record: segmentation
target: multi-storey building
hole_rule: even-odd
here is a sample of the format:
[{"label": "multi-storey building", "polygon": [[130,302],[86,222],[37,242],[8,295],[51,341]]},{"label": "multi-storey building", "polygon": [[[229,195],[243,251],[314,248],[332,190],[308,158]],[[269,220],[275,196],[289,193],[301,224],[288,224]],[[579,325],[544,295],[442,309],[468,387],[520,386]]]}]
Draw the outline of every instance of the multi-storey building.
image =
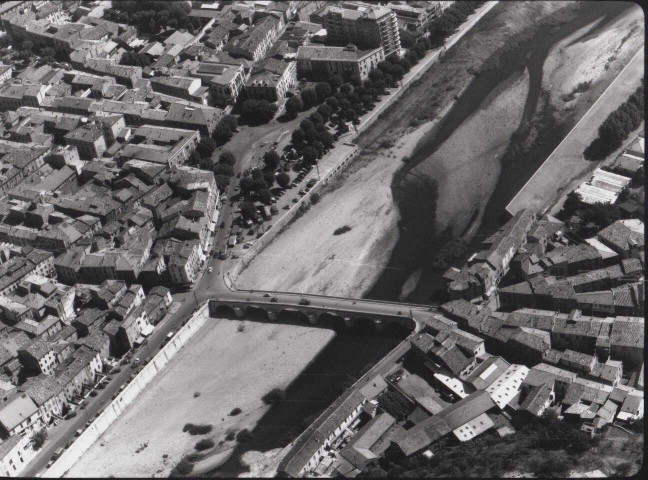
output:
[{"label": "multi-storey building", "polygon": [[382,47],[366,50],[360,50],[354,45],[349,45],[345,47],[336,47],[316,45],[300,46],[297,53],[297,72],[299,77],[310,77],[314,79],[325,79],[333,75],[338,75],[344,80],[355,79],[361,81],[367,80],[370,71],[376,68],[377,64],[385,59],[385,53]]},{"label": "multi-storey building", "polygon": [[352,43],[362,49],[375,48],[382,46],[386,56],[399,52],[401,47],[396,14],[386,7],[378,7],[367,4],[360,5],[348,5],[357,9],[338,7],[330,7],[323,16],[324,26],[327,32],[327,37],[330,42],[342,45]]}]

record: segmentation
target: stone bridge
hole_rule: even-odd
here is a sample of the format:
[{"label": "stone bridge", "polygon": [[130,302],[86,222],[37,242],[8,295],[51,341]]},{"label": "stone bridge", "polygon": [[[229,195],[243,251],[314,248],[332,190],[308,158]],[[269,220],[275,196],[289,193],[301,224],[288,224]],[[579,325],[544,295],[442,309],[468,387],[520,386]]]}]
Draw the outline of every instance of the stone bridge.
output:
[{"label": "stone bridge", "polygon": [[296,293],[249,290],[239,290],[220,293],[209,301],[210,315],[227,312],[232,313],[238,318],[244,318],[254,311],[264,311],[269,321],[276,321],[283,312],[299,312],[305,321],[316,324],[324,317],[336,324],[348,327],[364,324],[372,324],[380,331],[390,324],[400,325],[414,332],[418,332],[428,319],[440,317],[435,307],[427,305],[400,303]]}]

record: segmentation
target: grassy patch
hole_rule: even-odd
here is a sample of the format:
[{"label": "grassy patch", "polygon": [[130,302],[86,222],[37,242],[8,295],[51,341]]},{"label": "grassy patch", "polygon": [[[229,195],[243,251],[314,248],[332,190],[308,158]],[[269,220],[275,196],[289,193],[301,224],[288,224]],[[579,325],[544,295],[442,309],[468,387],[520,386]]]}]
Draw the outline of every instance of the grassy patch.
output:
[{"label": "grassy patch", "polygon": [[194,448],[198,451],[201,451],[206,450],[212,448],[215,444],[213,440],[211,439],[202,439],[196,443]]},{"label": "grassy patch", "polygon": [[261,398],[267,405],[270,405],[276,403],[285,399],[287,394],[283,390],[278,388],[274,388]]},{"label": "grassy patch", "polygon": [[213,427],[210,424],[196,425],[188,423],[183,427],[183,432],[187,432],[191,435],[201,435],[206,434],[211,432]]}]

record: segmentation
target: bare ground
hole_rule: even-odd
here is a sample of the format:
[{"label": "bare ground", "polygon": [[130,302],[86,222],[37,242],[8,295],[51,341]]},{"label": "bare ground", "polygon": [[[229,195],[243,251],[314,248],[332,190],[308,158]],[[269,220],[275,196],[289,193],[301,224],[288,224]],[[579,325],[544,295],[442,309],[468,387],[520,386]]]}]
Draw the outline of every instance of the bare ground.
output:
[{"label": "bare ground", "polygon": [[[217,445],[214,454],[196,465],[196,472],[211,470],[230,455],[234,443],[225,441],[226,431],[231,430],[252,429],[269,408],[260,399],[274,387],[285,388],[312,361],[334,336],[334,331],[304,326],[246,322],[244,332],[238,332],[239,321],[210,319],[196,336],[188,343],[140,396],[86,453],[68,473],[69,477],[107,477],[111,475],[122,477],[166,477],[184,455],[192,451],[195,443],[202,438],[212,438]],[[192,436],[181,431],[187,422],[197,424],[209,424],[213,426],[212,432],[204,436]],[[228,415],[237,406],[243,412],[236,416]],[[149,445],[136,453],[143,444]],[[194,398],[194,392],[199,392],[200,396]]]}]

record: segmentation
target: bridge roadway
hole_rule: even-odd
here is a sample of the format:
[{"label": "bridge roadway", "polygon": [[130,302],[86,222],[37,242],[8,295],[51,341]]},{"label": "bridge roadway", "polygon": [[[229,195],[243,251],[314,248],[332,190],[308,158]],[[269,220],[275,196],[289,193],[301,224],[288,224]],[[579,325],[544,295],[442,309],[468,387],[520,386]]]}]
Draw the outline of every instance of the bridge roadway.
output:
[{"label": "bridge roadway", "polygon": [[328,314],[343,319],[346,326],[353,326],[362,319],[371,320],[378,330],[382,330],[388,323],[397,323],[417,332],[430,320],[443,318],[434,306],[426,305],[391,302],[286,292],[277,292],[253,290],[231,290],[221,291],[210,299],[210,310],[212,314],[220,307],[226,307],[232,310],[238,318],[244,318],[249,312],[250,308],[260,309],[266,312],[268,319],[273,321],[277,320],[280,313],[286,311],[301,312],[310,323],[316,324],[322,315]]}]

